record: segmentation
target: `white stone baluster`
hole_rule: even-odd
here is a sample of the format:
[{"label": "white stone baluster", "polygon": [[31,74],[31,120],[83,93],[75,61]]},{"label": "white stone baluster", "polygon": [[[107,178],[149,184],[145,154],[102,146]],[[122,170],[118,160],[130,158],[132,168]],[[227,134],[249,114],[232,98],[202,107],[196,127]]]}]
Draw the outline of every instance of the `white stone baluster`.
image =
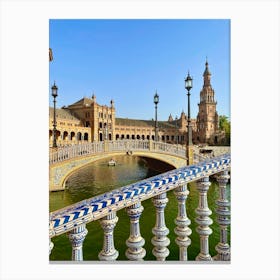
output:
[{"label": "white stone baluster", "polygon": [[169,251],[167,247],[170,243],[170,242],[169,238],[165,237],[168,235],[169,231],[167,227],[165,225],[164,208],[165,208],[168,201],[168,199],[166,193],[163,193],[154,197],[152,200],[156,209],[156,222],[155,226],[152,230],[153,234],[156,235],[152,238],[151,243],[155,246],[152,252],[155,257],[156,257],[158,261],[165,261],[165,258],[169,255]]},{"label": "white stone baluster", "polygon": [[100,252],[98,256],[100,260],[105,261],[111,261],[116,260],[119,254],[117,250],[115,249],[114,245],[114,241],[113,232],[118,220],[118,217],[116,216],[116,212],[112,212],[105,217],[99,220],[100,223],[104,231],[104,237],[103,248],[101,252]]},{"label": "white stone baluster", "polygon": [[75,261],[83,261],[83,242],[88,232],[85,225],[81,225],[76,227],[67,234],[72,245],[72,260]]},{"label": "white stone baluster", "polygon": [[208,217],[212,214],[212,211],[208,208],[207,193],[208,189],[211,184],[209,181],[209,177],[205,177],[205,178],[200,179],[196,182],[198,193],[199,191],[199,204],[195,211],[198,216],[195,220],[198,225],[199,225],[196,229],[197,232],[200,236],[200,252],[196,258],[197,261],[211,261],[212,259],[211,255],[209,253],[209,247],[208,238],[212,231],[209,227],[213,222],[211,218]]},{"label": "white stone baluster", "polygon": [[174,221],[177,226],[174,230],[174,231],[177,235],[177,237],[175,241],[178,246],[180,251],[179,260],[184,261],[188,259],[187,250],[188,247],[191,243],[191,239],[187,236],[191,235],[192,231],[191,230],[188,226],[189,226],[191,222],[189,218],[187,216],[186,209],[186,205],[185,203],[189,192],[187,188],[187,184],[185,184],[180,186],[174,190],[175,195],[178,201],[178,215],[176,219]]},{"label": "white stone baluster", "polygon": [[50,255],[52,250],[54,246],[53,242],[51,242],[51,238],[49,238],[49,255]]},{"label": "white stone baluster", "polygon": [[141,202],[138,202],[126,208],[126,210],[130,218],[130,235],[128,239],[126,240],[126,244],[129,248],[126,251],[126,255],[129,260],[141,260],[145,257],[146,253],[145,249],[141,247],[145,244],[145,241],[140,234],[139,219],[144,209],[142,205],[141,207]]},{"label": "white stone baluster", "polygon": [[230,204],[226,197],[226,185],[230,176],[228,175],[228,171],[224,171],[222,172],[216,176],[216,178],[219,184],[219,197],[216,202],[217,207],[216,209],[217,217],[217,221],[220,227],[220,241],[216,246],[215,248],[218,254],[213,258],[214,260],[225,261],[229,261],[231,256],[229,243],[228,245],[227,240],[227,228],[229,224],[230,226],[230,212],[229,208]]}]

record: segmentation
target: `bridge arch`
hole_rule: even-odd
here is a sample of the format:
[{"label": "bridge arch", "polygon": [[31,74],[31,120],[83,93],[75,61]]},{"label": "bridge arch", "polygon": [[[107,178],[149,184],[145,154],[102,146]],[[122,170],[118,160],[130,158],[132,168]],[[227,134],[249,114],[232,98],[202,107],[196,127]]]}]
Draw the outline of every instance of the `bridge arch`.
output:
[{"label": "bridge arch", "polygon": [[[50,153],[50,173],[49,171],[50,179],[50,190],[63,190],[64,188],[65,179],[74,171],[94,161],[119,155],[131,154],[137,156],[151,158],[167,163],[177,168],[181,167],[186,165],[186,150],[182,147],[161,142],[156,142],[149,140],[128,140],[110,141],[104,140],[106,141],[98,142],[88,143],[59,148],[57,151]],[[224,148],[221,151],[222,147],[216,147],[220,149],[219,154],[227,152]],[[219,150],[215,150],[215,156]],[[198,158],[200,161],[200,156]]]},{"label": "bridge arch", "polygon": [[[102,160],[108,159],[109,160],[113,157],[122,156],[126,156],[126,154],[119,152],[121,153],[108,154],[104,154],[103,156],[96,158],[98,157],[91,157],[91,160],[90,160],[86,163],[82,165],[79,165],[68,172],[64,175],[61,183],[62,189],[60,190],[64,190],[66,187],[66,183],[69,178],[72,175],[76,172],[77,172],[81,169],[97,161]],[[150,159],[155,160],[161,163],[166,164],[174,168],[175,169],[176,167],[174,163],[168,162],[162,159],[158,159],[155,155],[150,155],[136,152],[129,156],[139,157],[145,159]]]},{"label": "bridge arch", "polygon": [[[72,159],[57,163],[50,167],[50,191],[56,191],[65,189],[65,184],[67,180],[73,173],[86,166],[98,160],[105,159],[109,159],[115,156],[126,155],[126,152],[120,151],[122,152],[113,152],[94,155],[85,155],[78,158]],[[145,158],[149,158],[163,162],[168,164],[174,167],[174,168],[178,168],[184,166],[186,161],[185,159],[170,155],[155,153],[157,152],[133,151],[132,156],[137,156]]]}]

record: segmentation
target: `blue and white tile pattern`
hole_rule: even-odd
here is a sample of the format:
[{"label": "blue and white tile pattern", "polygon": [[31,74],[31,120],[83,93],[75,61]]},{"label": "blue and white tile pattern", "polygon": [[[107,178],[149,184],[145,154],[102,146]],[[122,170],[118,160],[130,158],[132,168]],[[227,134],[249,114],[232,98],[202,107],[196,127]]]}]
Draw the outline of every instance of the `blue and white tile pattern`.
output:
[{"label": "blue and white tile pattern", "polygon": [[50,219],[49,230],[50,238],[54,236],[59,235],[70,230],[75,226],[97,220],[105,216],[112,211],[116,211],[129,206],[140,200],[140,201],[148,199],[159,194],[175,188],[185,182],[189,182],[197,180],[199,178],[211,175],[230,168],[231,162],[230,153],[222,156],[202,162],[198,164],[173,170],[127,186],[115,190],[96,197],[91,198],[54,212],[50,213]]}]

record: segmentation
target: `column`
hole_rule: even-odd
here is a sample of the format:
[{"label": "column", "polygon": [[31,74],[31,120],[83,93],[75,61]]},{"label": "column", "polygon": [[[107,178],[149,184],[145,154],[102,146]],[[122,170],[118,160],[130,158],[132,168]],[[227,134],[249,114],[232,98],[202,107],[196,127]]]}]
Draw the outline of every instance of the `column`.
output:
[{"label": "column", "polygon": [[155,257],[156,257],[158,261],[165,261],[165,258],[169,255],[169,251],[167,247],[170,243],[170,242],[169,238],[165,237],[168,235],[169,231],[167,227],[165,225],[164,208],[165,208],[168,201],[168,199],[166,193],[163,193],[154,197],[152,200],[156,209],[156,222],[155,226],[152,230],[153,234],[156,235],[152,238],[151,243],[155,246],[152,252]]},{"label": "column", "polygon": [[214,260],[225,261],[230,261],[231,254],[230,251],[230,247],[228,243],[227,242],[227,235],[228,237],[227,228],[229,224],[230,226],[230,212],[229,208],[230,204],[226,197],[226,185],[230,176],[228,175],[228,171],[224,171],[222,172],[216,176],[216,178],[219,184],[219,197],[216,202],[217,208],[216,207],[217,219],[217,223],[219,224],[220,228],[220,241],[216,246],[215,248],[218,254],[214,257]]},{"label": "column", "polygon": [[84,224],[76,227],[67,234],[72,245],[72,260],[75,261],[83,261],[83,242],[88,232],[85,225]]},{"label": "column", "polygon": [[212,211],[208,208],[207,193],[208,189],[211,184],[209,181],[209,177],[205,177],[205,178],[200,179],[196,182],[198,193],[199,191],[199,204],[195,211],[198,216],[195,220],[198,225],[199,225],[196,229],[197,232],[200,236],[200,252],[196,258],[197,261],[211,261],[212,259],[209,253],[209,247],[208,238],[211,233],[212,235],[212,231],[209,227],[213,222],[211,218],[208,217],[212,214]]},{"label": "column", "polygon": [[141,202],[137,202],[137,203],[127,208],[126,209],[127,213],[130,218],[130,235],[128,239],[126,241],[126,246],[127,244],[128,248],[126,251],[126,255],[129,260],[141,260],[145,257],[146,253],[145,249],[141,247],[145,245],[145,241],[141,236],[140,231],[139,220],[142,213],[144,209],[142,205],[141,207]]},{"label": "column", "polygon": [[98,256],[100,260],[105,261],[111,261],[116,260],[119,254],[117,250],[115,249],[114,245],[114,241],[113,232],[118,220],[118,217],[116,216],[116,212],[111,212],[110,214],[103,218],[99,220],[100,224],[104,231],[104,237],[103,248],[101,252],[100,252]]},{"label": "column", "polygon": [[174,221],[177,226],[174,230],[174,231],[177,236],[175,240],[176,243],[179,247],[179,253],[180,251],[179,260],[181,261],[185,261],[188,259],[187,250],[188,247],[191,243],[191,239],[187,236],[191,235],[192,231],[191,230],[188,226],[189,226],[191,222],[186,213],[186,205],[185,203],[189,192],[187,188],[187,184],[185,184],[180,186],[174,190],[175,195],[178,201],[178,215],[177,217]]}]

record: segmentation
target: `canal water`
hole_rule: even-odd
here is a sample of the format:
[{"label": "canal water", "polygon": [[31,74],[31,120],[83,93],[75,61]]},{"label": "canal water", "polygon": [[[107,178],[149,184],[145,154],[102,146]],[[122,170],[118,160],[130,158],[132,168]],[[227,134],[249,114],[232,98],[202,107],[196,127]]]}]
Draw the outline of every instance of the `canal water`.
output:
[{"label": "canal water", "polygon": [[[77,202],[112,190],[138,181],[167,171],[173,168],[168,165],[156,165],[154,161],[134,156],[119,156],[114,158],[117,162],[117,166],[108,166],[107,164],[109,159],[97,161],[79,170],[70,177],[66,183],[67,190],[59,192],[50,192],[49,205],[50,211],[54,211]],[[155,225],[156,218],[155,209],[151,199],[141,202],[144,209],[140,218],[140,228],[141,234],[145,241],[146,256],[144,260],[157,260],[152,254],[153,247],[151,240],[153,236],[152,229]],[[87,224],[88,233],[83,244],[83,252],[84,260],[98,260],[98,253],[102,250],[103,242],[103,231],[98,221]],[[168,246],[170,253],[166,260],[174,261],[178,260],[179,252],[178,246],[175,242],[176,236],[174,232],[175,225],[174,221],[177,215],[178,205],[176,198],[172,190],[167,193],[169,201],[165,209],[165,217],[166,225],[170,232],[168,236],[170,240],[170,245]],[[193,261],[199,252],[199,236],[194,229],[198,226],[194,220],[196,216],[195,211],[198,205],[198,194],[194,182],[189,185],[190,193],[187,200],[187,212],[191,222],[190,228],[192,229],[191,240],[191,244],[188,248],[188,259]],[[125,251],[127,248],[125,242],[128,238],[130,233],[130,220],[124,208],[116,213],[119,219],[114,231],[114,241],[115,247],[119,252],[118,260],[126,260]],[[213,257],[216,253],[215,246],[219,241],[219,228],[216,222],[215,207],[215,201],[219,195],[218,184],[213,179],[208,193],[208,204],[213,213],[210,217],[214,220],[211,226],[213,232],[209,239],[210,253]],[[64,261],[71,260],[71,245],[67,236],[64,234],[52,239],[54,246],[49,260]],[[229,186],[227,189],[227,196],[229,199],[230,193]]]}]

